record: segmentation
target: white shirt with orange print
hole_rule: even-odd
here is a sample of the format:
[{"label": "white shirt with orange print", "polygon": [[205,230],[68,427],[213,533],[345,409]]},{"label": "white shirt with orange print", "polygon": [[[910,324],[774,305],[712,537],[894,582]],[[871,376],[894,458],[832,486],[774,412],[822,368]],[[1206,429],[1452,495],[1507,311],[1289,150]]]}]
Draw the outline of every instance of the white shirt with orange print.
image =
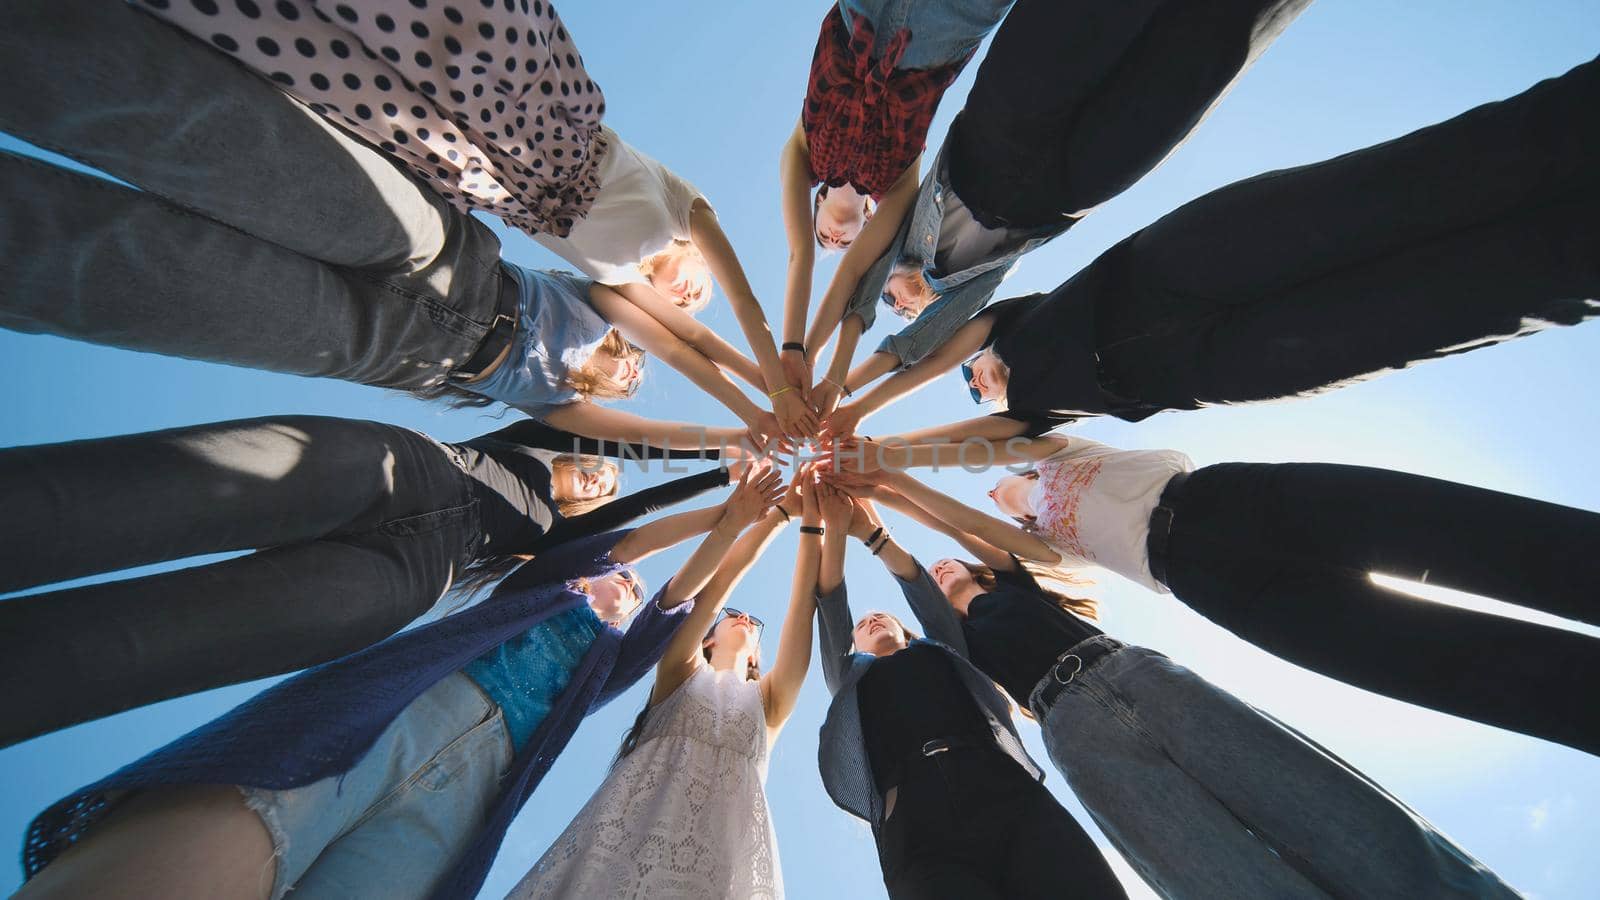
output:
[{"label": "white shirt with orange print", "polygon": [[1069,437],[1068,446],[1037,464],[1038,479],[1029,499],[1036,516],[1036,533],[1063,557],[1063,566],[1100,566],[1162,594],[1170,592],[1151,575],[1147,551],[1150,518],[1168,481],[1178,473],[1194,470],[1189,456],[1175,450],[1122,450],[1079,437]]}]

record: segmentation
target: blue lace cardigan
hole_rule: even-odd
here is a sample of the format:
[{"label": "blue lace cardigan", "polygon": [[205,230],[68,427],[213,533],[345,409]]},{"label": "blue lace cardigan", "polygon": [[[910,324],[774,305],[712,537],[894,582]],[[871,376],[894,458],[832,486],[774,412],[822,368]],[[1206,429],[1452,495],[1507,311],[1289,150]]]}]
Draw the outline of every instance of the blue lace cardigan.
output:
[{"label": "blue lace cardigan", "polygon": [[[180,784],[233,784],[271,789],[290,789],[347,772],[412,700],[486,651],[587,599],[568,585],[573,578],[600,578],[623,567],[610,559],[611,550],[627,529],[575,540],[545,552],[511,575],[482,604],[281,682],[207,724],[52,805],[31,822],[22,855],[25,877],[32,878],[112,809],[119,794],[133,789]],[[511,822],[587,714],[614,699],[652,669],[693,601],[666,611],[658,608],[659,592],[623,632],[609,627],[597,636],[560,697],[526,747],[517,754],[481,832],[432,894],[437,898],[475,897]]]}]

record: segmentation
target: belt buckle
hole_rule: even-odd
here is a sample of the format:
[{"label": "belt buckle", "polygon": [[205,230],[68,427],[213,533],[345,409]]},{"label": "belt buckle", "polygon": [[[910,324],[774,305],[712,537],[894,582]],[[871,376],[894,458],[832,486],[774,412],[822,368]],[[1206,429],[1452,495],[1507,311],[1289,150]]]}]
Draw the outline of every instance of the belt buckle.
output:
[{"label": "belt buckle", "polygon": [[[1083,661],[1081,657],[1072,653],[1068,653],[1059,658],[1051,670],[1051,674],[1058,684],[1064,686],[1070,684],[1076,675],[1083,670]],[[1061,666],[1070,661],[1074,662],[1074,668],[1063,678],[1061,674]]]},{"label": "belt buckle", "polygon": [[947,752],[951,749],[949,745],[946,741],[939,739],[936,739],[925,742],[921,751],[923,756],[930,757],[939,753]]}]

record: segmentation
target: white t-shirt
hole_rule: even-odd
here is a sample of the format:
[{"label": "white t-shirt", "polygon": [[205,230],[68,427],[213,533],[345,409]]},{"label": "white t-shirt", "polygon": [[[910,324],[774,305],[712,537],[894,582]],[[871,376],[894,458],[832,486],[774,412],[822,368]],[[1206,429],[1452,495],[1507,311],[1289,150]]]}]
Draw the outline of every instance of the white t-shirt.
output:
[{"label": "white t-shirt", "polygon": [[586,217],[576,224],[565,239],[545,234],[534,235],[537,241],[595,280],[608,285],[646,282],[638,270],[639,262],[665,249],[672,241],[690,239],[690,215],[694,201],[704,196],[692,185],[656,161],[627,145],[611,128],[602,126],[601,132],[610,145],[599,166],[600,190]]},{"label": "white t-shirt", "polygon": [[1040,475],[1030,496],[1038,535],[1062,556],[1066,566],[1101,566],[1160,593],[1171,593],[1151,575],[1147,551],[1150,518],[1168,481],[1177,473],[1191,471],[1195,466],[1187,455],[1173,450],[1122,450],[1078,437],[1069,437],[1068,446],[1035,466]]}]

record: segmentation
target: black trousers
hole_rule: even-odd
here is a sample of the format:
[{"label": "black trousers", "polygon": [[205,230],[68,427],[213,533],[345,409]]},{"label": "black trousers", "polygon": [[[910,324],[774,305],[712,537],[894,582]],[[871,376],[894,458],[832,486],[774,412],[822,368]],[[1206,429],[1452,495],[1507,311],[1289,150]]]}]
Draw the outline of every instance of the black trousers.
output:
[{"label": "black trousers", "polygon": [[998,29],[962,111],[946,139],[951,185],[983,225],[1032,227],[1063,223],[1063,217],[1087,211],[1120,193],[1158,165],[1190,135],[1235,80],[1308,4],[1310,0],[1124,0],[1112,3],[1085,0],[1018,0]]},{"label": "black trousers", "polygon": [[892,810],[875,834],[888,894],[896,900],[968,900],[1028,898],[1123,898],[1126,894],[1092,839],[1047,790],[996,749],[958,748],[909,761],[895,790]]},{"label": "black trousers", "polygon": [[1597,59],[1503,101],[1491,103],[1389,142],[1310,165],[1261,175],[1208,193],[1160,219],[1112,249],[1056,292],[1051,303],[1092,304],[1105,388],[1152,408],[1179,409],[1302,395],[1517,337],[1554,324],[1578,324],[1600,310],[1600,66]]},{"label": "black trousers", "polygon": [[1600,624],[1600,514],[1402,472],[1344,465],[1228,463],[1199,469],[1177,490],[1168,555],[1168,584],[1179,600],[1231,632],[1279,657],[1341,681],[1391,697],[1600,755],[1600,705],[1592,696],[1600,678],[1600,640],[1569,631],[1409,597],[1368,580],[1371,571],[1459,590],[1587,623]]},{"label": "black trousers", "polygon": [[256,553],[187,568],[0,600],[0,735],[0,746],[115,712],[185,694],[300,669],[364,648],[392,634],[429,609],[471,560],[481,535],[470,481],[443,446],[407,429],[370,422],[307,415],[236,421],[110,438],[0,450],[0,549],[0,590],[13,590],[158,562],[259,547]]}]

